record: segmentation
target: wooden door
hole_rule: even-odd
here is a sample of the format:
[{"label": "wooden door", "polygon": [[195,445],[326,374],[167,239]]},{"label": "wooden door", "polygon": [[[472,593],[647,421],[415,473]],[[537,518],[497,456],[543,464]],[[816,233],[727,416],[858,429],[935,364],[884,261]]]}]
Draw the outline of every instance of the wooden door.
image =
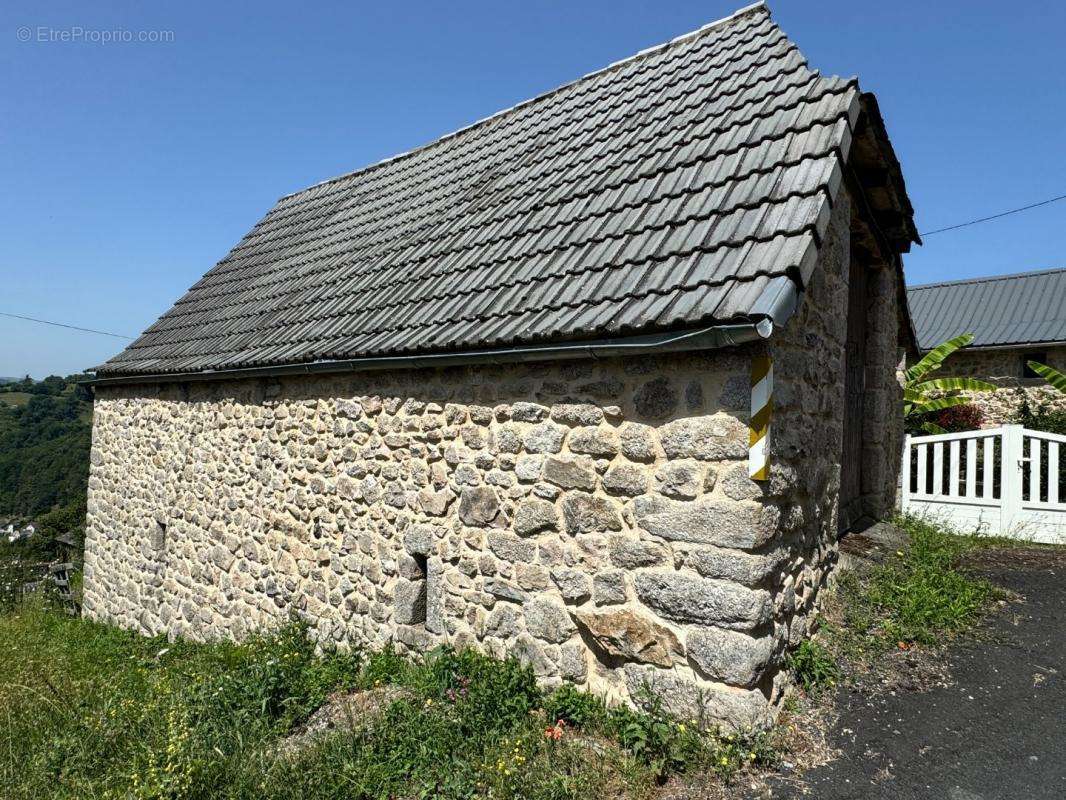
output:
[{"label": "wooden door", "polygon": [[862,514],[861,494],[865,373],[865,345],[867,321],[867,270],[861,262],[853,259],[850,265],[845,360],[845,389],[839,518],[839,530],[846,531]]}]

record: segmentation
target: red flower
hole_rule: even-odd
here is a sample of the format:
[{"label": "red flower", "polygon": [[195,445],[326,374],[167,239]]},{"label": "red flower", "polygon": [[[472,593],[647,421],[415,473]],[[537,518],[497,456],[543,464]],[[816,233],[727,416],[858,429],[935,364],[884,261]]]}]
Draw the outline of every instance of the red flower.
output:
[{"label": "red flower", "polygon": [[553,725],[545,729],[544,734],[546,738],[556,741],[560,740],[562,738],[565,724],[563,720],[559,720]]}]

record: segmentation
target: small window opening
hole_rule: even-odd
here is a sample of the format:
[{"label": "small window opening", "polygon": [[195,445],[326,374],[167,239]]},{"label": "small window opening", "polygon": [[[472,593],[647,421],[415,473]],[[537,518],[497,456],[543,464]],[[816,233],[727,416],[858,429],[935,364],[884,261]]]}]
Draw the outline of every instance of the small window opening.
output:
[{"label": "small window opening", "polygon": [[165,548],[166,542],[167,527],[165,523],[160,522],[156,522],[151,534],[150,539],[151,546],[155,551],[160,552]]},{"label": "small window opening", "polygon": [[414,568],[407,573],[410,577],[402,583],[396,598],[396,620],[399,624],[410,625],[417,625],[424,624],[427,619],[428,559],[426,554],[410,554],[414,563]]},{"label": "small window opening", "polygon": [[1047,363],[1047,351],[1032,351],[1024,353],[1021,359],[1022,377],[1027,379],[1034,378],[1040,378],[1040,376],[1030,368],[1028,362],[1033,361],[1043,364]]}]

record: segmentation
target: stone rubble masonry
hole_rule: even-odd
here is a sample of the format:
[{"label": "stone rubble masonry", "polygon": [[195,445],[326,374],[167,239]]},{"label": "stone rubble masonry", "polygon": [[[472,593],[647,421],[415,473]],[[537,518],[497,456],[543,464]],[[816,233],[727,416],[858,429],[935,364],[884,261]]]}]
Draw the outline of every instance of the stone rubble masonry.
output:
[{"label": "stone rubble masonry", "polygon": [[148,385],[97,387],[89,485],[84,597],[85,615],[146,633],[198,639],[235,638],[302,616],[320,641],[370,649],[391,645],[416,654],[443,642],[525,660],[547,687],[567,680],[618,701],[644,703],[645,689],[662,693],[669,709],[689,719],[740,727],[768,722],[784,697],[783,653],[806,635],[815,599],[834,560],[841,429],[843,317],[838,311],[848,247],[847,202],[839,203],[823,259],[797,315],[772,341],[776,378],[772,481],[756,485],[746,478],[748,386],[751,359],[765,344],[644,359],[579,361]]},{"label": "stone rubble masonry", "polygon": [[972,377],[988,381],[999,387],[994,391],[969,393],[970,402],[982,411],[985,427],[993,427],[1014,422],[1023,401],[1027,400],[1033,408],[1043,405],[1052,410],[1066,411],[1066,394],[1059,392],[1039,378],[1022,378],[1022,363],[1036,353],[1043,354],[1044,363],[1066,373],[1066,346],[1060,345],[1045,346],[1036,344],[1029,348],[1010,348],[995,350],[981,350],[965,349],[957,352],[946,360],[936,375],[947,377]]}]

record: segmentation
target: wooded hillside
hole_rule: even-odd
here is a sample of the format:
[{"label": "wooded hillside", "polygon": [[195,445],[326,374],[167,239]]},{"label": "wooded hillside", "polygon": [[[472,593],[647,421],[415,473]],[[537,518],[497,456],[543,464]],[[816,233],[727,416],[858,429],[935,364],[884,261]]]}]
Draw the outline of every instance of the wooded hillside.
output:
[{"label": "wooded hillside", "polygon": [[84,509],[91,430],[92,408],[91,395],[87,388],[75,382],[85,376],[73,375],[67,377],[51,376],[42,381],[25,379],[0,385],[0,517],[34,520],[51,511],[74,518],[84,514]]}]

